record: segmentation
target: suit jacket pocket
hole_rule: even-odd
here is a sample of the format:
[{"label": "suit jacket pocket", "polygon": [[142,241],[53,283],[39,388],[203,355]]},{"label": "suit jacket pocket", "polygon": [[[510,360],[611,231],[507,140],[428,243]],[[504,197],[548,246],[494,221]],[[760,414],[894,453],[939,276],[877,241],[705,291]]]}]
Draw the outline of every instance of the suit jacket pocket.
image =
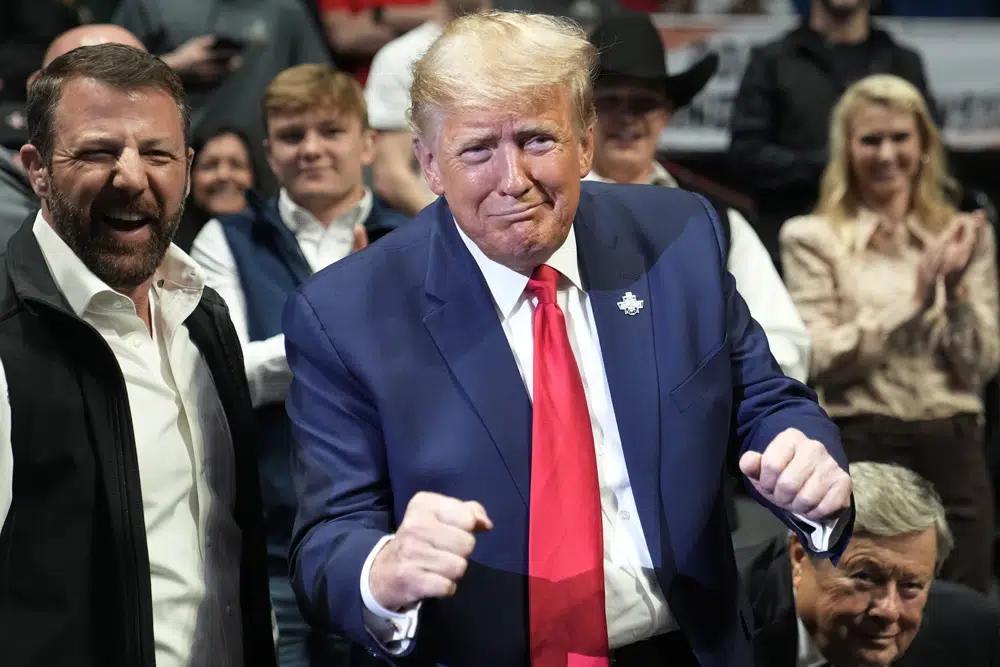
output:
[{"label": "suit jacket pocket", "polygon": [[680,412],[684,412],[697,403],[719,398],[731,388],[730,362],[728,346],[725,339],[722,344],[707,355],[699,364],[696,370],[670,392],[672,400]]}]

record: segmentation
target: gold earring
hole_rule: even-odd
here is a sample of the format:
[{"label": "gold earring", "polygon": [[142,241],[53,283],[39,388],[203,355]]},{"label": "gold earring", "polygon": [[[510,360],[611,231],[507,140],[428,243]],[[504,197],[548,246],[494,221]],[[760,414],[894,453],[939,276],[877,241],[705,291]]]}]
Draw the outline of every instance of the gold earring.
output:
[{"label": "gold earring", "polygon": [[928,164],[930,160],[930,156],[925,153],[921,155],[920,161],[924,164]]}]

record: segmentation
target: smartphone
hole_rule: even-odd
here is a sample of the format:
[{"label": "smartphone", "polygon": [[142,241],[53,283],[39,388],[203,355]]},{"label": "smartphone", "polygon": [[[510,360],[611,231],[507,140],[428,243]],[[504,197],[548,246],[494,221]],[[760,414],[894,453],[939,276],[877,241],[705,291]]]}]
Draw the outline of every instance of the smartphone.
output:
[{"label": "smartphone", "polygon": [[229,36],[216,35],[214,40],[213,49],[218,51],[239,52],[243,50],[246,46],[245,42]]}]

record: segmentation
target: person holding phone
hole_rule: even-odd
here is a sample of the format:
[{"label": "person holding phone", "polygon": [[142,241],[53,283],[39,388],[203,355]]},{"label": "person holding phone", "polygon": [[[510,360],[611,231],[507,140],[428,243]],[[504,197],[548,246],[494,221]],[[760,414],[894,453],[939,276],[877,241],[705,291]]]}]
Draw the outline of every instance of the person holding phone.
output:
[{"label": "person holding phone", "polygon": [[[283,70],[305,63],[330,64],[330,54],[319,28],[303,3],[295,0],[143,0],[121,0],[113,22],[133,31],[152,53],[161,56],[183,80],[191,112],[191,129],[194,137],[223,125],[231,126],[246,133],[254,150],[254,161],[263,164],[266,159],[262,147],[266,136],[258,109],[268,83]],[[262,174],[267,180],[258,184],[265,192],[272,192],[276,185],[269,174]]]}]

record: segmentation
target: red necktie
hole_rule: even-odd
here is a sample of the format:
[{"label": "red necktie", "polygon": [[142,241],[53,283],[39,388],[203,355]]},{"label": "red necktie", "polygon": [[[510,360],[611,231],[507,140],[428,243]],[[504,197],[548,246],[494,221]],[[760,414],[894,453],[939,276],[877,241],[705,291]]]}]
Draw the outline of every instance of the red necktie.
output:
[{"label": "red necktie", "polygon": [[531,667],[605,667],[609,664],[604,582],[602,521],[598,475],[591,422],[581,376],[569,342],[565,318],[556,301],[556,288],[560,273],[544,264],[536,269],[527,287],[539,299],[533,315],[534,341],[532,460],[530,494],[529,561],[529,606]]}]

